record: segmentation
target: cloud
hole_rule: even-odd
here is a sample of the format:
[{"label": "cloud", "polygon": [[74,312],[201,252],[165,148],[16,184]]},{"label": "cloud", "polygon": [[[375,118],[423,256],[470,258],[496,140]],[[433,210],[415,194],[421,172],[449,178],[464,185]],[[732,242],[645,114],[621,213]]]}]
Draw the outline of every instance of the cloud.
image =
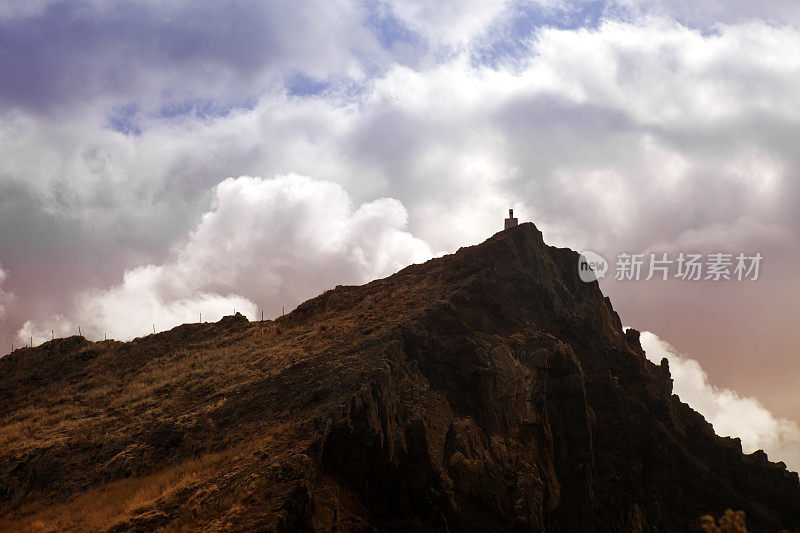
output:
[{"label": "cloud", "polygon": [[726,388],[719,388],[709,383],[708,376],[698,361],[679,354],[675,348],[652,333],[644,331],[641,335],[641,342],[649,360],[659,365],[662,356],[667,358],[674,383],[674,393],[705,417],[713,426],[718,435],[741,438],[743,451],[747,454],[762,448],[773,461],[783,461],[793,470],[800,471],[800,427],[795,421],[775,416],[755,398],[741,396],[734,391]]},{"label": "cloud", "polygon": [[445,0],[439,1],[417,0],[399,0],[383,3],[392,10],[397,18],[434,45],[439,46],[464,46],[490,26],[495,19],[509,7],[511,0]]},{"label": "cloud", "polygon": [[[497,225],[497,215],[512,206],[542,227],[550,242],[605,251],[675,241],[682,233],[713,226],[736,227],[739,217],[751,217],[753,228],[780,228],[797,233],[796,205],[800,189],[792,178],[800,162],[791,140],[799,131],[793,88],[800,82],[800,66],[787,43],[800,42],[800,34],[791,28],[755,24],[725,28],[713,34],[658,20],[632,23],[606,22],[593,29],[539,29],[527,55],[512,67],[475,65],[467,53],[419,69],[397,64],[357,84],[333,85],[327,93],[301,98],[268,87],[252,105],[217,116],[139,116],[139,136],[109,132],[103,110],[53,122],[18,110],[3,110],[0,128],[0,225],[19,229],[0,235],[0,251],[13,271],[24,273],[37,261],[70,265],[54,274],[62,291],[109,283],[127,268],[164,260],[170,244],[185,238],[209,206],[209,192],[223,176],[301,173],[341,184],[360,203],[382,195],[399,199],[410,213],[410,230],[438,250],[451,250],[489,235]],[[14,276],[25,291],[35,291],[38,283]],[[25,306],[46,296],[21,297]],[[193,87],[195,78],[187,74],[185,87]]]},{"label": "cloud", "polygon": [[3,285],[8,277],[8,273],[2,269],[0,265],[0,319],[6,314],[6,308],[14,299],[13,293],[5,292],[3,289]]},{"label": "cloud", "polygon": [[474,65],[466,54],[417,70],[398,64],[354,87],[348,84],[306,99],[268,90],[250,107],[219,116],[141,117],[139,137],[111,134],[102,125],[105,118],[94,116],[54,123],[8,112],[3,115],[0,147],[9,155],[0,165],[4,180],[29,189],[44,211],[73,211],[83,221],[128,229],[126,238],[151,248],[136,253],[162,254],[164,249],[150,245],[163,235],[160,246],[183,236],[206,207],[207,191],[225,175],[301,173],[339,182],[360,201],[377,196],[397,197],[410,210],[412,229],[439,249],[452,249],[480,237],[495,212],[514,202],[561,243],[596,248],[617,243],[582,242],[596,236],[625,235],[629,245],[648,239],[671,240],[685,230],[712,224],[733,224],[741,214],[758,217],[763,225],[798,226],[793,207],[800,190],[791,178],[800,163],[790,140],[799,130],[794,88],[800,81],[800,64],[790,51],[800,39],[798,31],[761,24],[724,28],[713,35],[665,21],[635,23],[607,22],[592,30],[541,29],[532,42],[530,53],[513,68]]},{"label": "cloud", "polygon": [[616,0],[608,3],[619,10],[618,14],[626,13],[630,16],[659,16],[677,19],[685,24],[707,26],[722,23],[740,23],[755,20],[767,21],[774,24],[800,24],[800,7],[792,0],[707,0],[700,2],[689,0]]},{"label": "cloud", "polygon": [[87,105],[122,105],[134,100],[141,107],[155,111],[163,104],[212,98],[219,107],[245,104],[297,72],[323,79],[329,76],[359,79],[365,70],[383,62],[383,51],[372,32],[361,23],[367,14],[359,2],[330,2],[313,0],[301,3],[246,0],[223,4],[209,0],[196,1],[174,0],[169,2],[85,0],[77,2],[60,0],[38,1],[31,3],[14,2],[0,9],[0,70],[16,73],[0,82],[0,105],[36,112],[59,113],[76,106],[81,113]]},{"label": "cloud", "polygon": [[201,312],[205,320],[216,320],[236,309],[254,320],[262,308],[268,317],[279,314],[284,305],[288,311],[298,303],[339,283],[361,283],[389,274],[411,263],[426,260],[433,255],[427,244],[403,230],[409,216],[402,204],[395,199],[383,198],[360,205],[354,209],[349,195],[337,184],[295,175],[287,175],[268,179],[249,177],[229,178],[215,187],[213,208],[204,215],[186,243],[176,249],[171,260],[161,264],[141,266],[125,272],[122,282],[106,290],[91,290],[80,294],[69,312],[25,323],[18,333],[19,340],[34,336],[34,342],[46,341],[53,329],[57,335],[75,334],[78,325],[88,337],[101,338],[106,334],[113,338],[126,339],[147,334],[154,326],[159,331],[186,322],[198,321]]}]

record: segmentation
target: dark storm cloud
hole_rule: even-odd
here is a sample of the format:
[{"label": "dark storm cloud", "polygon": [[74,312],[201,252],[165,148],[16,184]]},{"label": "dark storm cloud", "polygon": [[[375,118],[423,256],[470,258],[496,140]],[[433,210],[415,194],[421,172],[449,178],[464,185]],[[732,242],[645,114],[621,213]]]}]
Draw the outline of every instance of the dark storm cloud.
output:
[{"label": "dark storm cloud", "polygon": [[110,2],[84,0],[46,3],[42,11],[31,15],[0,18],[0,69],[4,74],[0,89],[0,105],[21,107],[31,110],[48,110],[58,106],[97,98],[126,99],[181,98],[211,96],[230,103],[258,96],[274,79],[295,71],[321,77],[360,67],[360,60],[378,55],[380,48],[372,32],[358,23],[365,14],[360,6],[348,3],[239,1],[235,2],[144,2],[129,0]]}]

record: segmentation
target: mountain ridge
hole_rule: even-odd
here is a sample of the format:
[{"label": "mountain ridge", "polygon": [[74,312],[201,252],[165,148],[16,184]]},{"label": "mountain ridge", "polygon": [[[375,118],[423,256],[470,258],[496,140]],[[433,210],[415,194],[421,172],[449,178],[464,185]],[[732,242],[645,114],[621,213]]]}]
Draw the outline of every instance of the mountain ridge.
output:
[{"label": "mountain ridge", "polygon": [[782,463],[770,463],[762,451],[742,455],[740,440],[716,436],[708,422],[673,395],[668,365],[648,362],[633,328],[624,332],[618,316],[596,282],[584,283],[578,278],[578,253],[546,245],[534,224],[524,222],[480,243],[360,286],[339,286],[299,305],[292,313],[273,321],[249,322],[239,314],[212,324],[188,324],[126,343],[72,337],[17,351],[0,360],[0,440],[0,526],[44,524],[61,530],[88,525],[74,514],[102,490],[118,498],[98,506],[92,525],[101,530],[199,526],[212,530],[381,530],[686,531],[699,526],[699,516],[732,508],[745,510],[752,531],[775,531],[800,524],[800,482]]}]

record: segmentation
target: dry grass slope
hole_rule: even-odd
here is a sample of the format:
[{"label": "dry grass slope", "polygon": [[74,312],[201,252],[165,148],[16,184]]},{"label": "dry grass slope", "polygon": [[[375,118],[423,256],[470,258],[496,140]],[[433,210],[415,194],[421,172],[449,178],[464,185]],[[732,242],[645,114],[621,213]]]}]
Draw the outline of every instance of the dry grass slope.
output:
[{"label": "dry grass slope", "polygon": [[708,423],[670,395],[669,373],[649,363],[622,331],[618,318],[597,288],[577,280],[574,251],[546,247],[532,224],[523,224],[478,245],[359,287],[336,287],[274,321],[250,322],[238,315],[214,323],[188,324],[126,343],[70,337],[19,350],[0,360],[0,531],[128,531],[132,530],[275,531],[345,531],[450,529],[473,530],[542,529],[557,522],[563,531],[606,520],[625,520],[643,530],[656,523],[684,525],[706,511],[726,504],[747,509],[749,521],[770,524],[792,519],[797,508],[786,502],[797,488],[797,477],[714,436]]}]

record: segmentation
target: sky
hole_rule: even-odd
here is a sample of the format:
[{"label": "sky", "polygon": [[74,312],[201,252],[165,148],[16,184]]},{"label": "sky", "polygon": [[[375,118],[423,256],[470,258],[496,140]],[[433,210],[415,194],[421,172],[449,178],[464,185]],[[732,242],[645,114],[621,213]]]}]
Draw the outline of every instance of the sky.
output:
[{"label": "sky", "polygon": [[[792,0],[514,0],[360,1],[6,0],[0,4],[0,341],[0,350],[81,332],[90,339],[129,339],[186,322],[213,320],[237,310],[252,318],[273,317],[338,284],[361,283],[391,274],[403,266],[480,242],[501,228],[509,207],[522,221],[534,221],[549,244],[598,252],[611,266],[601,285],[626,325],[644,331],[650,359],[671,358],[676,392],[705,415],[720,433],[742,436],[746,451],[763,447],[771,457],[800,469],[800,327],[800,150],[800,4]],[[756,280],[613,279],[620,253],[662,255],[731,253],[764,256]]]}]

